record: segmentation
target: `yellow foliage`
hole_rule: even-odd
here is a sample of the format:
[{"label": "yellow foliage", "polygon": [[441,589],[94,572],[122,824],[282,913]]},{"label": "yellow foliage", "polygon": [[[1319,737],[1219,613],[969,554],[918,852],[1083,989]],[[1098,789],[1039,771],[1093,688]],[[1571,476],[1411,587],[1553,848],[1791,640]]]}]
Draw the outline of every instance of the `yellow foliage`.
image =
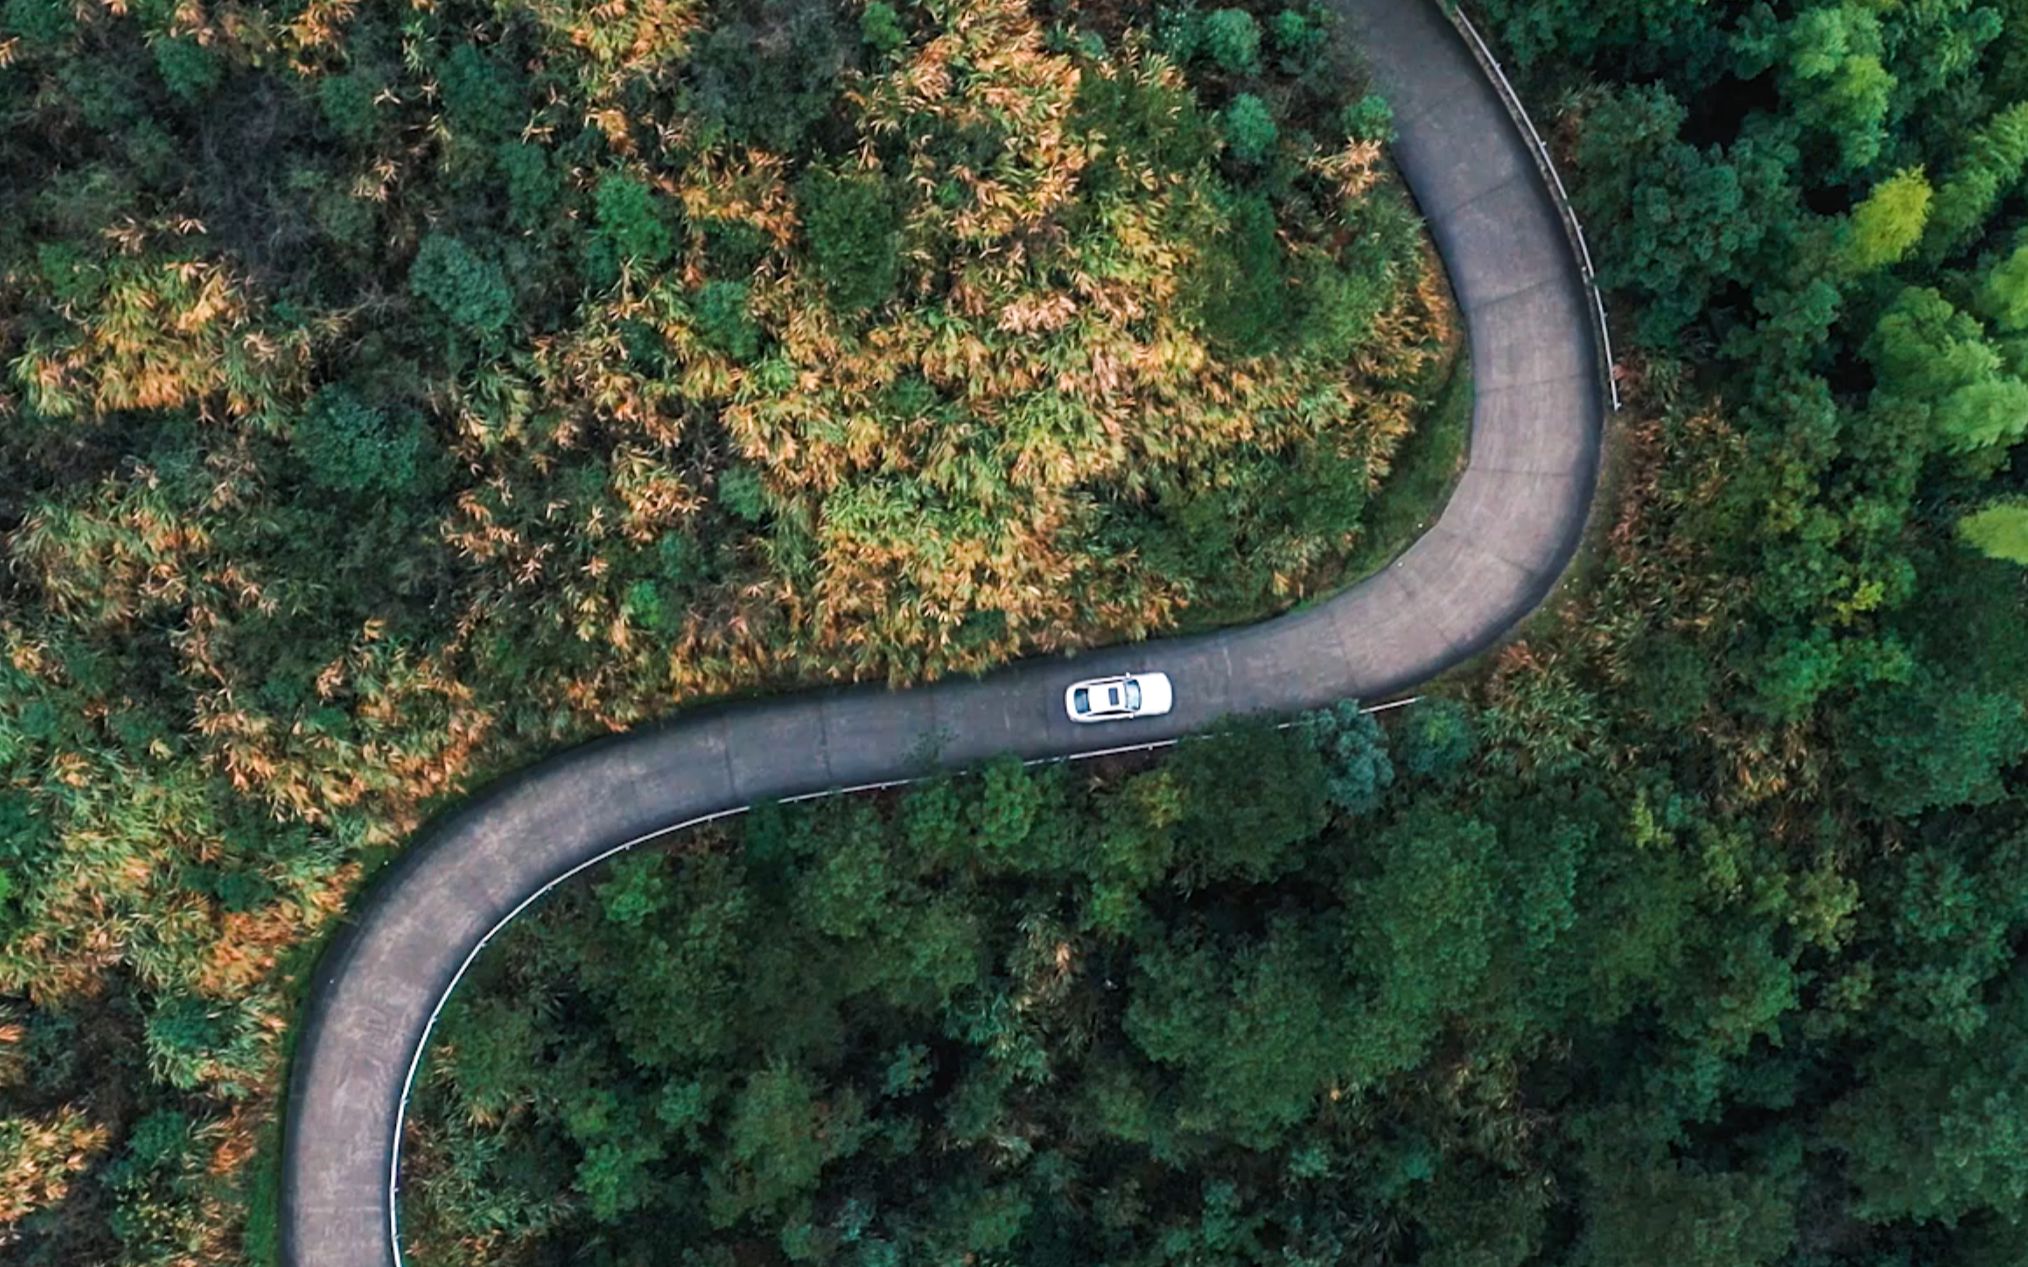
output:
[{"label": "yellow foliage", "polygon": [[[143,650],[160,682],[80,688],[64,639],[0,625],[0,649],[19,673],[82,697],[92,740],[22,761],[50,809],[49,864],[26,898],[24,932],[0,948],[0,989],[44,1001],[101,990],[110,974],[255,1010],[266,1036],[279,1019],[279,957],[333,920],[359,869],[327,862],[232,911],[184,874],[229,863],[246,806],[343,850],[395,842],[419,825],[420,807],[508,752],[498,697],[474,698],[472,663],[529,626],[585,644],[586,655],[518,682],[522,742],[642,720],[688,697],[808,676],[921,678],[1089,642],[1141,637],[1174,627],[1192,599],[1190,583],[1128,550],[1095,545],[1107,515],[1154,495],[1159,483],[1217,490],[1243,462],[1324,445],[1381,477],[1417,406],[1410,389],[1452,333],[1437,267],[1403,281],[1350,365],[1291,350],[1246,359],[1218,351],[1192,322],[1185,288],[1226,216],[1214,176],[1129,170],[1128,196],[1093,192],[1137,158],[1076,123],[1081,77],[1098,73],[1178,88],[1177,69],[1130,47],[1106,66],[1047,48],[1042,25],[1021,0],[935,0],[926,37],[846,86],[861,144],[833,165],[875,170],[899,193],[900,294],[868,314],[840,314],[809,259],[795,163],[742,145],[689,153],[682,125],[642,115],[621,87],[676,66],[701,22],[695,2],[545,0],[525,10],[547,65],[579,68],[583,116],[633,178],[681,204],[688,235],[666,272],[630,268],[566,319],[428,385],[427,409],[454,476],[441,501],[411,507],[456,578],[429,637],[400,642],[375,618],[317,630],[312,699],[277,704],[252,643],[311,639],[271,627],[299,601],[306,578],[274,575],[262,534],[299,487],[283,447],[287,422],[343,364],[311,365],[368,306],[283,329],[248,278],[189,218],[122,227],[91,248],[73,301],[42,295],[46,320],[14,350],[10,373],[35,411],[83,421],[124,410],[186,411],[210,419],[195,475],[130,462],[33,501],[6,539],[10,577],[64,636]],[[77,1116],[0,1127],[1,1209],[39,1209],[104,1141]],[[327,67],[354,0],[316,0],[271,34],[256,10],[184,5],[175,21],[199,39]],[[656,549],[691,532],[736,463],[765,486],[767,531],[710,543],[700,588],[654,612]],[[748,224],[769,248],[742,292],[763,351],[734,360],[700,326],[695,297],[714,274],[704,225]],[[440,120],[419,121],[344,177],[397,221],[416,172],[454,139]],[[1309,156],[1308,186],[1356,202],[1383,178],[1377,148]],[[175,734],[131,743],[116,724],[144,688]],[[1299,594],[1340,541],[1271,564],[1284,596]],[[237,1166],[252,1125],[237,1118],[223,1129],[213,1167]],[[272,1045],[253,1045],[264,1070],[207,1068],[211,1080],[272,1078]],[[1286,243],[1304,261],[1327,247]]]},{"label": "yellow foliage", "polygon": [[[309,337],[303,330],[278,331],[261,319],[242,282],[220,261],[144,254],[150,235],[137,227],[118,236],[123,253],[101,265],[101,293],[89,314],[81,314],[62,334],[32,338],[11,368],[30,405],[49,417],[68,417],[115,410],[193,407],[206,416],[242,417],[267,411],[300,395],[307,377]],[[201,234],[201,226],[186,220],[177,229]]]},{"label": "yellow foliage", "polygon": [[797,222],[784,159],[764,151],[743,148],[732,152],[708,151],[684,167],[676,179],[676,194],[692,224],[715,220],[750,224],[780,246],[788,246],[797,231]]},{"label": "yellow foliage", "polygon": [[28,1215],[64,1200],[72,1178],[87,1169],[104,1150],[110,1137],[105,1127],[91,1122],[80,1110],[67,1106],[44,1118],[16,1118],[0,1120],[0,1227],[11,1225]]},{"label": "yellow foliage", "polygon": [[702,21],[701,6],[693,0],[538,0],[520,10],[538,26],[552,51],[584,65],[583,85],[588,95],[597,98],[613,93],[633,76],[649,73],[681,58]]}]

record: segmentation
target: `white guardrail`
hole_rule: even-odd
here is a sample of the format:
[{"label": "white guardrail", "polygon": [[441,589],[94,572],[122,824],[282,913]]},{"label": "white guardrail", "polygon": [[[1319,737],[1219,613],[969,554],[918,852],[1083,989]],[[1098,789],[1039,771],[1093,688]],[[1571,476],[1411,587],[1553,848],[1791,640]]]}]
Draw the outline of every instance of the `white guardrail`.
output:
[{"label": "white guardrail", "polygon": [[[502,930],[560,886],[601,863],[671,835],[749,812],[753,806],[740,804],[658,828],[584,860],[555,877],[518,903],[472,946],[433,1007],[408,1066],[396,1115],[388,1178],[388,1236],[394,1262],[403,1263],[400,1229],[400,1158],[408,1108],[431,1035],[451,997],[483,950]],[[1022,764],[1029,767],[1164,750],[1201,735],[1187,736],[1024,760]],[[841,787],[781,798],[787,804],[897,788],[937,778],[965,774],[969,770],[949,770]],[[1421,696],[1411,696],[1360,709],[1367,714],[1386,712],[1420,702]],[[1274,729],[1283,730],[1302,724],[1299,718],[1277,722]]]},{"label": "white guardrail", "polygon": [[1517,92],[1482,35],[1454,0],[1437,0],[1502,98],[1507,110],[1529,139],[1538,165],[1551,187],[1557,208],[1576,253],[1592,303],[1601,372],[1613,410],[1618,411],[1622,404],[1614,372],[1614,363],[1607,316],[1586,237],[1548,147],[1521,102]]}]

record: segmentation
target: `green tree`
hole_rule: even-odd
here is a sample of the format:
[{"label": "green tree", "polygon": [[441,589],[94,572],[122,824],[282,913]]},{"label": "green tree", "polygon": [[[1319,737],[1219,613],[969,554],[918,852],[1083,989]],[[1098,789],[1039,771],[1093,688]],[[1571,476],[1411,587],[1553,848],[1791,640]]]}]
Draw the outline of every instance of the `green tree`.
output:
[{"label": "green tree", "polygon": [[506,182],[510,220],[523,231],[541,231],[550,227],[552,216],[564,199],[563,182],[551,161],[547,150],[538,144],[509,140],[501,143],[494,153],[495,162]]},{"label": "green tree", "polygon": [[442,63],[438,75],[447,119],[458,129],[487,139],[503,137],[518,129],[524,108],[522,84],[490,51],[468,42],[459,42]]},{"label": "green tree", "polygon": [[1400,712],[1398,747],[1401,768],[1414,778],[1441,778],[1456,772],[1472,757],[1477,747],[1477,734],[1471,710],[1463,701],[1442,697],[1426,697]]},{"label": "green tree", "polygon": [[1944,834],[1881,865],[1865,886],[1871,916],[1862,922],[1866,969],[1874,983],[1869,1001],[1879,1034],[1899,1043],[1964,1042],[1977,1039],[1990,1018],[1994,983],[2004,978],[2016,960],[2013,939],[2028,921],[2028,837],[2018,832],[1996,838],[1990,831],[1970,827]]},{"label": "green tree", "polygon": [[631,262],[650,269],[661,264],[674,252],[675,240],[659,200],[647,185],[634,177],[613,173],[601,179],[594,197],[595,214],[599,232],[621,262]]},{"label": "green tree", "polygon": [[622,868],[599,894],[605,916],[597,934],[573,949],[572,959],[585,987],[601,999],[610,1016],[612,1032],[631,1061],[650,1068],[671,1067],[722,1053],[733,1042],[737,1012],[733,1004],[748,980],[744,953],[756,918],[755,901],[737,864],[720,853],[686,861],[675,884],[655,884],[648,867]]},{"label": "green tree", "polygon": [[1864,200],[1855,206],[1847,223],[1842,248],[1847,265],[1855,272],[1870,272],[1902,260],[1920,240],[1933,194],[1922,168],[1908,168],[1877,184]]},{"label": "green tree", "polygon": [[77,28],[76,20],[69,7],[58,0],[8,0],[0,13],[4,17],[6,29],[21,38],[28,47],[38,49],[52,49],[61,45]]},{"label": "green tree", "polygon": [[1785,96],[1796,119],[1835,143],[1841,171],[1857,170],[1872,163],[1886,143],[1886,125],[1896,82],[1881,60],[1884,49],[1880,21],[1872,9],[1856,3],[1818,5],[1802,9],[1786,29],[1779,68]]},{"label": "green tree", "polygon": [[363,495],[382,494],[397,498],[412,496],[429,487],[439,459],[434,444],[421,419],[412,413],[393,414],[369,405],[342,385],[323,388],[309,403],[294,429],[291,440],[305,467],[310,484],[329,491]]},{"label": "green tree", "polygon": [[2009,374],[1967,384],[1955,390],[1936,407],[1937,425],[1953,447],[1962,451],[1973,451],[2010,445],[2028,433],[2028,385]]},{"label": "green tree", "polygon": [[861,174],[839,174],[821,170],[811,172],[797,187],[797,200],[816,266],[834,303],[846,311],[864,311],[878,306],[891,296],[900,278],[899,232],[900,218],[888,185],[878,177]]},{"label": "green tree", "polygon": [[1175,851],[1172,864],[1182,885],[1190,888],[1225,883],[1261,883],[1282,875],[1299,863],[1298,846],[1317,832],[1327,818],[1327,770],[1313,747],[1301,738],[1260,725],[1248,725],[1186,745],[1176,756],[1173,767],[1179,784],[1187,790],[1174,823]]},{"label": "green tree", "polygon": [[749,312],[749,288],[745,283],[732,281],[708,281],[699,291],[694,304],[697,323],[705,342],[736,361],[747,362],[759,355],[763,330]]},{"label": "green tree", "polygon": [[1261,98],[1243,92],[1235,97],[1223,115],[1224,128],[1227,141],[1234,156],[1247,163],[1259,163],[1271,154],[1278,136],[1278,131],[1271,112]]},{"label": "green tree", "polygon": [[908,34],[896,10],[884,0],[870,0],[862,12],[860,23],[861,38],[870,47],[880,54],[892,54],[907,44]]},{"label": "green tree", "polygon": [[769,516],[770,508],[766,485],[759,471],[751,466],[741,464],[727,467],[718,476],[717,499],[735,519],[748,524],[759,524]]},{"label": "green tree", "polygon": [[1952,165],[1938,189],[1923,243],[1924,256],[1936,263],[1968,247],[1987,222],[2005,192],[2018,182],[2028,161],[2028,102],[2019,102],[1999,110],[1968,138],[1961,157]]},{"label": "green tree", "polygon": [[1710,1172],[1689,1164],[1661,1161],[1634,1165],[1617,1157],[1599,1159],[1593,1172],[1594,1191],[1586,1202],[1588,1218],[1574,1261],[1593,1267],[1617,1267],[1649,1260],[1658,1246],[1668,1245],[1671,1260],[1689,1267],[1748,1267],[1775,1262],[1788,1252],[1795,1239],[1794,1212],[1787,1195],[1761,1176],[1735,1172]]},{"label": "green tree", "polygon": [[593,1219],[608,1224],[620,1222],[623,1215],[650,1205],[658,1192],[650,1168],[665,1155],[660,1141],[653,1134],[631,1129],[580,1141],[584,1151],[575,1175],[577,1189],[585,1198]]},{"label": "green tree", "polygon": [[2018,1109],[2022,1085],[2028,1085],[2028,976],[2017,970],[2003,988],[2004,1000],[1987,1029],[1971,1042],[1883,1046],[1861,1066],[1862,1086],[1840,1099],[1827,1116],[1829,1139],[1845,1153],[1863,1218],[1956,1221],[1985,1210],[2015,1221],[2028,1197],[2028,1126]]},{"label": "green tree", "polygon": [[890,851],[878,824],[869,814],[849,813],[830,820],[838,829],[827,833],[816,857],[800,873],[795,894],[799,918],[831,937],[854,938],[873,932],[894,918],[890,910],[896,895],[897,880],[889,867]]},{"label": "green tree", "polygon": [[223,78],[223,68],[217,51],[191,36],[161,34],[150,41],[156,67],[164,84],[173,95],[192,105],[202,103]]},{"label": "green tree", "polygon": [[1325,762],[1327,793],[1336,807],[1350,814],[1361,815],[1373,812],[1394,780],[1394,766],[1388,755],[1385,733],[1374,716],[1362,711],[1357,701],[1348,700],[1303,716],[1303,729]]},{"label": "green tree", "polygon": [[1525,1176],[1503,1171],[1466,1158],[1446,1159],[1415,1205],[1429,1247],[1418,1261],[1428,1267],[1519,1267],[1539,1251],[1545,1230],[1544,1197],[1527,1190]]},{"label": "green tree", "polygon": [[2028,430],[2028,384],[2003,372],[2003,360],[1974,316],[1959,310],[1934,288],[1905,287],[1880,318],[1864,350],[1880,375],[1876,395],[1901,398],[1929,413],[1943,445],[1963,452],[2009,443]]},{"label": "green tree", "polygon": [[370,143],[378,130],[379,117],[375,99],[380,88],[371,77],[362,71],[326,75],[317,82],[318,99],[325,122],[342,139],[351,145],[363,147]]},{"label": "green tree", "polygon": [[1251,76],[1260,72],[1261,29],[1257,20],[1250,12],[1242,9],[1224,8],[1208,13],[1202,20],[1201,37],[1203,50],[1219,68],[1232,75]]},{"label": "green tree", "polygon": [[1697,146],[1679,139],[1689,113],[1664,83],[1614,88],[1592,106],[1579,140],[1578,165],[1595,176],[1574,191],[1588,229],[1602,240],[1592,248],[1610,272],[1607,283],[1632,288],[1644,297],[1641,331],[1652,342],[1669,342],[1682,325],[1702,311],[1709,296],[1737,271],[1775,227],[1785,221],[1788,175],[1770,144],[1745,137],[1729,152],[1714,146]]},{"label": "green tree", "polygon": [[1292,8],[1282,10],[1271,19],[1269,27],[1274,45],[1280,54],[1279,66],[1285,73],[1300,75],[1314,66],[1329,38],[1329,32],[1324,25],[1302,11]]},{"label": "green tree", "polygon": [[688,66],[686,103],[702,124],[702,139],[711,142],[724,138],[783,154],[800,153],[839,95],[854,50],[854,31],[838,6],[806,0],[749,0],[725,7],[696,44]]},{"label": "green tree", "polygon": [[1358,1036],[1348,1055],[1354,1061],[1355,1085],[1389,1074],[1418,1062],[1446,1012],[1470,1007],[1490,967],[1496,931],[1495,830],[1488,823],[1431,805],[1419,805],[1383,831],[1375,845],[1375,873],[1354,878],[1346,893],[1356,969],[1369,986],[1369,1003],[1359,1016]]},{"label": "green tree", "polygon": [[1989,557],[2028,566],[2028,501],[2000,501],[1961,517],[1957,525],[1958,534],[1966,542]]},{"label": "green tree", "polygon": [[413,294],[429,302],[456,326],[482,336],[497,334],[505,327],[513,311],[513,293],[502,267],[480,256],[456,238],[434,232],[424,238],[409,271],[409,286]]},{"label": "green tree", "polygon": [[1384,143],[1392,142],[1396,136],[1393,111],[1386,98],[1370,93],[1345,108],[1341,115],[1340,124],[1345,133],[1351,140]]},{"label": "green tree", "polygon": [[1312,1114],[1329,1083],[1345,1072],[1347,1027],[1356,1015],[1325,934],[1292,924],[1273,925],[1263,938],[1225,946],[1188,936],[1145,948],[1139,956],[1123,1029],[1146,1057],[1179,1070],[1184,1086],[1183,1123],[1194,1130],[1227,1130],[1244,1140],[1264,1145]]},{"label": "green tree", "polygon": [[2019,697],[1977,691],[1937,672],[1924,672],[1911,683],[1868,692],[1853,708],[1845,731],[1844,754],[1855,775],[1856,794],[1888,814],[1913,815],[1932,808],[1991,802],[2003,793],[2002,772],[2028,752],[2028,720]]},{"label": "green tree", "polygon": [[852,1092],[822,1088],[805,1071],[777,1062],[750,1075],[735,1094],[727,1123],[724,1150],[706,1175],[712,1223],[724,1228],[751,1217],[783,1217],[809,1199],[827,1165],[856,1151],[862,1141],[863,1107]]}]

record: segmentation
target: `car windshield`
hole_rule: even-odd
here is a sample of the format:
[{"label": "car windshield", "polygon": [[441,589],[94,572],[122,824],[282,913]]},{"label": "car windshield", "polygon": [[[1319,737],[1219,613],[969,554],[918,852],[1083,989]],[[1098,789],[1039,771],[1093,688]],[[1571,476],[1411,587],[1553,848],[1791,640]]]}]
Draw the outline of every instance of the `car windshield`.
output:
[{"label": "car windshield", "polygon": [[1087,688],[1080,687],[1075,690],[1073,697],[1074,705],[1077,711],[1082,712],[1090,711],[1090,694]]},{"label": "car windshield", "polygon": [[1129,681],[1126,685],[1126,707],[1130,710],[1137,710],[1141,707],[1142,701],[1141,689],[1138,682]]}]

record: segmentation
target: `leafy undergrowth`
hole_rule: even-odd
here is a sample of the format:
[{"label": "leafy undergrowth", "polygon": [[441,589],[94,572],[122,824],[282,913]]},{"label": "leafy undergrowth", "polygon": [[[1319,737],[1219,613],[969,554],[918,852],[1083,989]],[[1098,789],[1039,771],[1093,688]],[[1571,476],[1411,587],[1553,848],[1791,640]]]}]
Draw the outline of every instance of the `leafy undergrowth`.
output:
[{"label": "leafy undergrowth", "polygon": [[[1388,457],[1384,474],[1359,513],[1359,526],[1346,548],[1303,575],[1292,596],[1300,603],[1321,601],[1386,567],[1428,529],[1441,513],[1466,465],[1474,401],[1469,352],[1461,330],[1453,326],[1441,355],[1429,362],[1412,388],[1417,424]],[[1178,632],[1199,632],[1258,620],[1263,607],[1257,595],[1229,591],[1221,596],[1200,598],[1182,612]],[[1452,303],[1446,288],[1440,302]]]},{"label": "leafy undergrowth", "polygon": [[1388,478],[1370,502],[1357,544],[1340,565],[1342,576],[1354,580],[1383,568],[1410,545],[1435,521],[1466,466],[1474,400],[1468,357],[1462,347],[1436,389],[1424,420],[1396,452]]}]

